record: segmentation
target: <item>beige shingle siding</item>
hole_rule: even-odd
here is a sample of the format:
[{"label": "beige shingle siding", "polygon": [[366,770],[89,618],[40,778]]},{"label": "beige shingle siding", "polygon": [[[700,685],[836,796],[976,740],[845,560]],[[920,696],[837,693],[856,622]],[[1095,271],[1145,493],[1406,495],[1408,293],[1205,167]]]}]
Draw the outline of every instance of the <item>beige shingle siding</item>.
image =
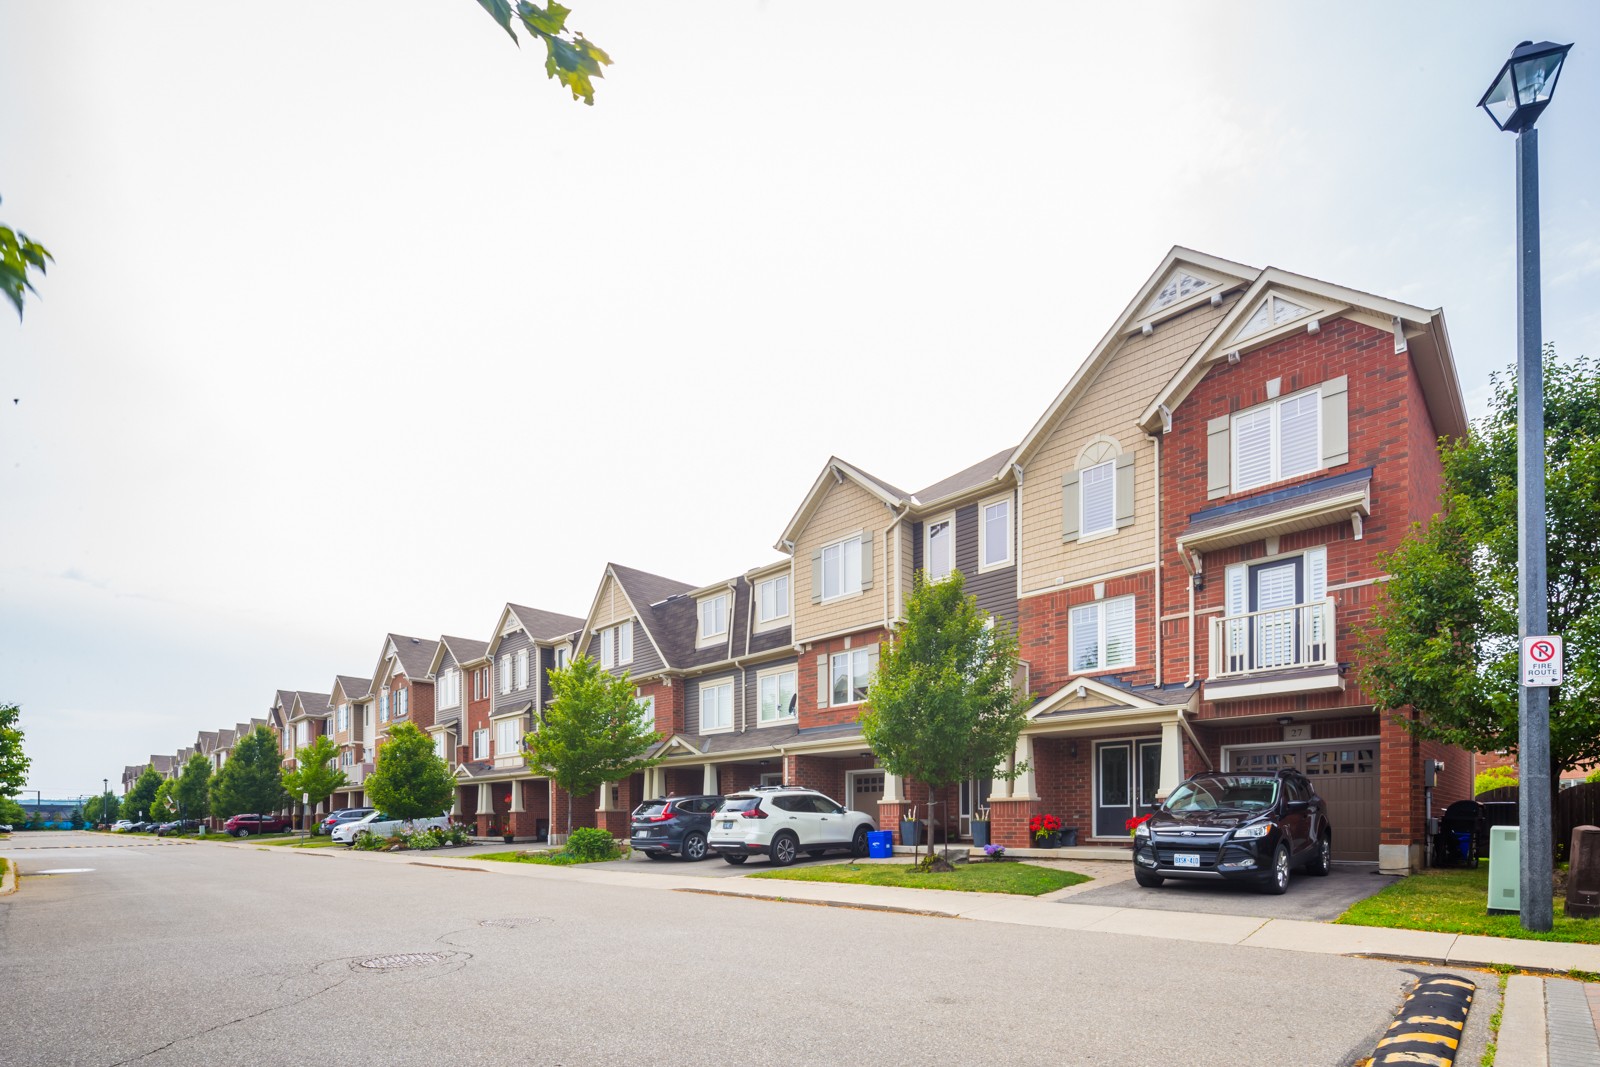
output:
[{"label": "beige shingle siding", "polygon": [[[884,592],[886,571],[884,533],[894,515],[881,499],[847,477],[843,482],[830,487],[796,542],[794,575],[795,641],[800,642],[819,635],[846,631],[881,624],[884,616]],[[873,542],[872,563],[872,585],[860,594],[820,604],[812,604],[812,557],[815,550],[862,531]]]},{"label": "beige shingle siding", "polygon": [[[1038,453],[1028,462],[1022,492],[1022,594],[1026,595],[1153,564],[1155,552],[1155,447],[1136,422],[1148,404],[1237,299],[1229,296],[1217,309],[1205,304],[1157,327],[1152,337],[1133,335],[1111,354],[1100,373],[1053,428]],[[1082,449],[1099,435],[1115,439],[1124,454],[1134,454],[1134,522],[1111,534],[1084,541],[1062,541],[1062,477],[1075,468]]]},{"label": "beige shingle siding", "polygon": [[[608,574],[603,581],[592,625],[592,629],[600,629],[633,617],[633,611],[626,596],[613,577]],[[643,635],[636,634],[636,638]]]}]

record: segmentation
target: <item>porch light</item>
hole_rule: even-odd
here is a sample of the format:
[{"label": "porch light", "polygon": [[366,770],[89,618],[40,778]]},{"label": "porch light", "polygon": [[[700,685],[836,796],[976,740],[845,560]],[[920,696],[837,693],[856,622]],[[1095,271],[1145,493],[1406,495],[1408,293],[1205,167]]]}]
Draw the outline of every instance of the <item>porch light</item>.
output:
[{"label": "porch light", "polygon": [[1547,41],[1537,43],[1522,41],[1514,50],[1478,103],[1501,131],[1518,132],[1531,127],[1552,98],[1563,62],[1572,44],[1562,45]]}]

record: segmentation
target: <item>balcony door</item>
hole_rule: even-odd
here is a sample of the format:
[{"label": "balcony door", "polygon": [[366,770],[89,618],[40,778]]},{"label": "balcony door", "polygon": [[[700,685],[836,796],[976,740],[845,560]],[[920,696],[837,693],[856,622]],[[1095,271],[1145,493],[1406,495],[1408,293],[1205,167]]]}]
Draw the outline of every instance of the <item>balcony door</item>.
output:
[{"label": "balcony door", "polygon": [[1228,673],[1279,669],[1320,661],[1326,657],[1328,634],[1321,604],[1326,595],[1326,548],[1317,547],[1300,554],[1258,563],[1232,565],[1226,571],[1227,603],[1222,637],[1225,643],[1225,668]]},{"label": "balcony door", "polygon": [[1302,570],[1300,556],[1279,562],[1256,565],[1250,568],[1250,610],[1254,616],[1251,667],[1255,669],[1269,669],[1292,666],[1295,662],[1297,616],[1296,605],[1301,604]]}]

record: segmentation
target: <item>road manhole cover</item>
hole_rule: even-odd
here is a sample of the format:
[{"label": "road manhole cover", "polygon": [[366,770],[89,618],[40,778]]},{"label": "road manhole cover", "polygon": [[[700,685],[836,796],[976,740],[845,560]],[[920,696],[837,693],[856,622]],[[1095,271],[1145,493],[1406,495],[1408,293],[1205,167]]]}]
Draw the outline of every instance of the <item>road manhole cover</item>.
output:
[{"label": "road manhole cover", "polygon": [[384,971],[399,970],[441,963],[448,958],[447,954],[437,953],[403,953],[370,957],[354,961],[354,966],[363,970]]},{"label": "road manhole cover", "polygon": [[512,917],[482,920],[480,925],[486,927],[516,929],[549,922],[549,919],[540,917]]}]

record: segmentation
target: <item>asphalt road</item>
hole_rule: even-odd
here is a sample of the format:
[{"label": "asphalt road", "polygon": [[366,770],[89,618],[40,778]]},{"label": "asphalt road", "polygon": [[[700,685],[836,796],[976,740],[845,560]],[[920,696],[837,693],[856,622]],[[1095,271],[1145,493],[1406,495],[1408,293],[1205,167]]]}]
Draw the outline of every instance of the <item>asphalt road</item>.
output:
[{"label": "asphalt road", "polygon": [[[37,834],[0,845],[25,874],[21,893],[0,899],[0,1067],[475,1064],[590,1065],[1045,1064],[1336,1065],[1367,1055],[1390,1020],[1411,972],[1396,963],[691,894],[584,880],[582,872],[524,865],[490,873],[418,865],[405,856],[210,844],[121,844],[79,835]],[[1492,991],[1493,976],[1471,976]]]}]

